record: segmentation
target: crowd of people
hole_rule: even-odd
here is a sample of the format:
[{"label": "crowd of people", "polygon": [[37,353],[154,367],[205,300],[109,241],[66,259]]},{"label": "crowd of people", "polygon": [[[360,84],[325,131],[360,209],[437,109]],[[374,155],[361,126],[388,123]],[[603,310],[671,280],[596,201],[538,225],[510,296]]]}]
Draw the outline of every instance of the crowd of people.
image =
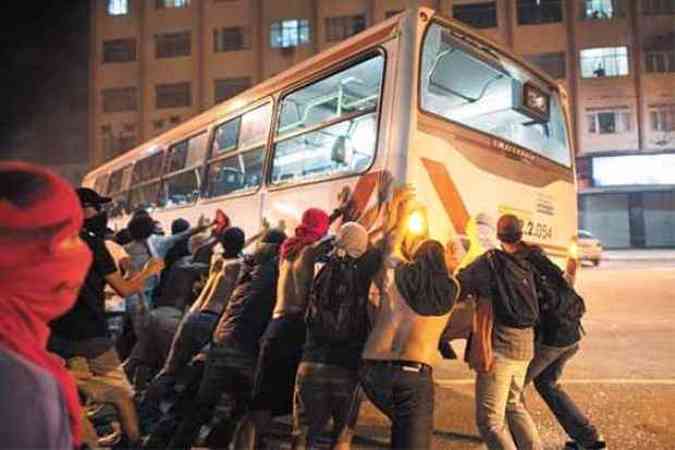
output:
[{"label": "crowd of people", "polygon": [[[476,427],[489,450],[543,449],[542,443],[524,401],[524,390],[531,381],[570,438],[570,449],[599,449],[607,447],[596,429],[559,384],[564,366],[579,349],[584,301],[574,291],[574,270],[561,271],[539,248],[523,243],[520,220],[504,214],[495,225],[500,247],[487,251],[460,268],[447,245],[429,238],[427,230],[408,231],[407,221],[417,206],[413,190],[399,186],[378,201],[380,224],[375,228],[359,220],[349,195],[341,194],[336,210],[306,209],[294,231],[264,222],[258,233],[248,239],[236,220],[219,210],[212,221],[202,217],[193,228],[184,218],[174,221],[168,236],[146,210],[135,211],[123,231],[109,230],[105,209],[110,200],[89,188],[74,189],[47,169],[19,162],[0,162],[0,347],[0,441],[5,448],[103,448],[190,449],[194,444],[210,448],[272,449],[264,439],[275,417],[292,415],[292,450],[313,448],[328,437],[331,449],[349,450],[362,401],[366,398],[391,421],[390,447],[394,449],[431,449],[435,411],[433,366],[439,354],[452,358],[453,314],[458,304],[471,305],[470,330],[465,359],[476,372]],[[124,298],[125,314],[121,332],[111,335],[105,304],[110,296]]]}]

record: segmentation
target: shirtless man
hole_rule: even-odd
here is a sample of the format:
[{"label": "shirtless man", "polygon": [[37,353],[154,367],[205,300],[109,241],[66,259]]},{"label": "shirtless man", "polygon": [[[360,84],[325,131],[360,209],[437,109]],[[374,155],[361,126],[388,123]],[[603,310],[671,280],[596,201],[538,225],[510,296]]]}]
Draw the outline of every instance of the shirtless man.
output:
[{"label": "shirtless man", "polygon": [[[361,380],[364,391],[373,404],[391,419],[392,424],[391,433],[391,449],[430,449],[433,428],[434,390],[431,367],[438,349],[438,342],[455,302],[459,289],[458,284],[450,275],[445,262],[443,246],[438,241],[409,238],[399,228],[393,251],[399,255],[390,257],[381,281],[379,305],[375,314],[375,323],[364,350]],[[405,200],[399,210],[400,223],[405,223],[413,205],[410,200]],[[404,258],[401,253],[412,254],[412,258]],[[406,246],[414,251],[406,251]]]}]

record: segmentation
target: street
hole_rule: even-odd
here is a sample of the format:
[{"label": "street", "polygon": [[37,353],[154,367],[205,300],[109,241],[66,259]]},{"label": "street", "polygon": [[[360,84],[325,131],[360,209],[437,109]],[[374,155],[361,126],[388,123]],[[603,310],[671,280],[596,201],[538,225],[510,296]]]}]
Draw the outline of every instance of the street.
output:
[{"label": "street", "polygon": [[[579,275],[578,288],[586,300],[588,310],[584,323],[587,335],[582,342],[582,349],[565,370],[564,382],[569,392],[600,430],[612,450],[675,449],[675,375],[675,260],[607,261],[598,268],[584,267]],[[482,449],[474,421],[473,375],[462,361],[442,362],[435,375],[439,387],[436,398],[434,449]],[[388,436],[388,421],[367,402],[362,408],[354,449],[385,449]],[[528,405],[538,426],[547,450],[563,448],[566,437],[552,415],[531,388],[528,392]],[[454,345],[458,355],[464,354],[462,345]],[[289,427],[280,427],[286,435]]]}]

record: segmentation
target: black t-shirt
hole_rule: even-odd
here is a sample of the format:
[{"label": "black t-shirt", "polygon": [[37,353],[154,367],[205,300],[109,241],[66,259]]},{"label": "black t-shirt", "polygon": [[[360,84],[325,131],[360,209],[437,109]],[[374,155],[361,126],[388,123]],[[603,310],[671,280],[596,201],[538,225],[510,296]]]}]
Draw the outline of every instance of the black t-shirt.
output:
[{"label": "black t-shirt", "polygon": [[191,305],[195,299],[193,288],[196,282],[204,275],[208,274],[209,266],[205,264],[194,262],[192,256],[186,256],[175,262],[168,272],[162,276],[166,276],[166,289],[163,289],[160,296],[155,298],[155,307],[168,306],[183,310],[187,305]]},{"label": "black t-shirt", "polygon": [[[303,361],[330,364],[352,369],[358,368],[365,343],[368,336],[367,329],[363,336],[356,337],[349,342],[337,344],[331,341],[325,341],[315,335],[308,329],[303,355]],[[372,280],[382,266],[384,255],[381,249],[374,247],[368,250],[355,261],[357,268],[357,286],[362,289],[360,295],[368,297]],[[368,314],[367,308],[361,311],[354,311],[353,314]]]},{"label": "black t-shirt", "polygon": [[108,250],[103,239],[83,231],[80,236],[92,251],[93,260],[74,306],[65,315],[51,323],[52,335],[59,340],[80,341],[98,338],[107,338],[109,334],[105,312],[104,291],[106,283],[105,277],[116,272],[117,268],[114,260]]}]

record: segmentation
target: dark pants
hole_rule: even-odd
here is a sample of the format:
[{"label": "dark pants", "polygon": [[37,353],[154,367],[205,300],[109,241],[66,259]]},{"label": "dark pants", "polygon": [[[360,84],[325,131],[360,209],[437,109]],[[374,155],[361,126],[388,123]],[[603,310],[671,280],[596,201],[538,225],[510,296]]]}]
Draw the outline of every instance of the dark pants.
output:
[{"label": "dark pants", "polygon": [[[247,413],[251,395],[256,359],[254,355],[245,354],[230,347],[214,344],[208,354],[204,375],[197,394],[195,406],[192,413],[184,418],[168,447],[172,449],[189,449],[197,436],[201,426],[209,422],[217,405],[221,402],[221,398],[225,396],[231,406],[231,410],[225,419],[230,425],[236,423]],[[219,446],[227,449],[228,442],[220,442]],[[232,425],[226,428],[234,428]]]},{"label": "dark pants", "polygon": [[169,353],[162,369],[149,386],[146,391],[140,406],[140,412],[144,422],[144,428],[148,431],[152,428],[152,424],[158,420],[161,414],[160,405],[164,399],[171,403],[175,398],[176,392],[175,387],[178,379],[182,378],[181,374],[189,376],[191,372],[188,366],[193,357],[208,343],[219,318],[216,314],[201,312],[188,314],[183,318],[173,339]]},{"label": "dark pants", "polygon": [[535,356],[529,366],[526,378],[526,384],[533,381],[538,392],[555,416],[562,427],[570,437],[584,446],[589,446],[595,443],[599,438],[597,430],[564,390],[559,381],[565,365],[578,351],[579,347],[578,343],[567,347],[553,347],[537,345]]},{"label": "dark pants", "polygon": [[391,420],[391,448],[399,450],[421,450],[430,449],[433,430],[434,390],[431,368],[427,367],[417,372],[414,368],[396,365],[389,361],[371,361],[364,361],[361,377],[362,388],[372,403]]}]

